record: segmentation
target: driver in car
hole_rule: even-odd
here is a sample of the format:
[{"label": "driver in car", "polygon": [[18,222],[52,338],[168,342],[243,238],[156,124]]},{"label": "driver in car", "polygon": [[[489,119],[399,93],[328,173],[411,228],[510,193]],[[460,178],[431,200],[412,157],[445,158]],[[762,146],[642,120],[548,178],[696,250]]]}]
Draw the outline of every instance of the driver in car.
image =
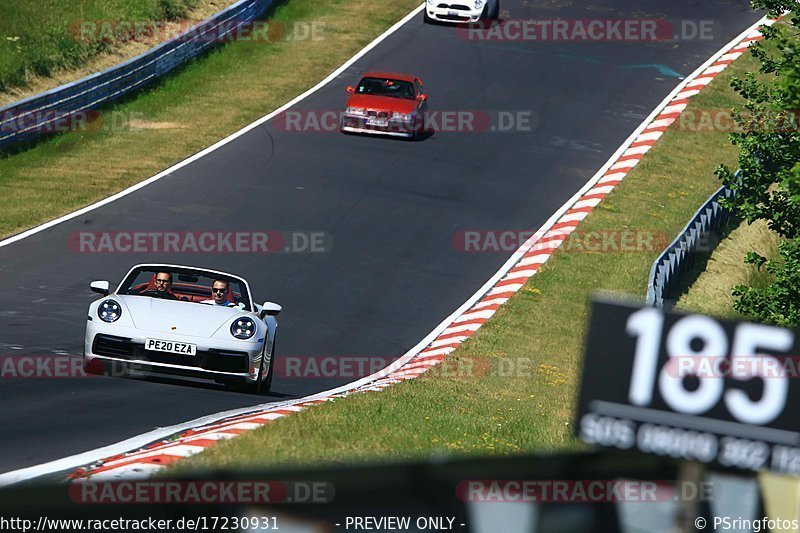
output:
[{"label": "driver in car", "polygon": [[227,281],[223,280],[215,280],[212,285],[211,294],[212,292],[212,299],[203,301],[200,303],[229,307],[233,307],[235,304],[227,300],[227,296],[229,285]]},{"label": "driver in car", "polygon": [[155,291],[151,292],[154,297],[172,300],[177,300],[177,297],[171,292],[172,282],[172,274],[168,272],[158,272],[154,280],[155,286]]}]

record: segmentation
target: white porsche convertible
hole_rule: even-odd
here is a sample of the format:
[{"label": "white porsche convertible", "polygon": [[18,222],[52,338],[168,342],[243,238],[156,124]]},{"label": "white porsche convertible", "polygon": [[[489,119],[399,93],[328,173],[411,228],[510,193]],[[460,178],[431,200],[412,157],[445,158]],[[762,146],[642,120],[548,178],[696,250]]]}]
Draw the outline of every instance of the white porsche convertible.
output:
[{"label": "white porsche convertible", "polygon": [[104,296],[89,305],[84,350],[84,366],[89,373],[101,373],[110,366],[208,379],[237,386],[250,393],[264,394],[270,391],[273,371],[277,322],[276,317],[282,309],[280,305],[270,302],[259,305],[254,304],[248,284],[244,279],[227,273],[192,267],[161,264],[142,264],[133,267],[112,294],[108,281],[93,281],[90,289]]}]

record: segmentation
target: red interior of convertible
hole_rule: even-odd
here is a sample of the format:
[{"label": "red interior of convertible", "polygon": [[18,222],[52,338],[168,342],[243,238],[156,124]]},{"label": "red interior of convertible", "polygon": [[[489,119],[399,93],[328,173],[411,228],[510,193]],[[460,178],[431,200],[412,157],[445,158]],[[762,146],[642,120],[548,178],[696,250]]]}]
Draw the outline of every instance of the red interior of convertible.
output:
[{"label": "red interior of convertible", "polygon": [[[171,288],[168,292],[174,295],[179,300],[199,303],[208,300],[212,299],[211,288],[202,285],[185,283],[173,283]],[[153,274],[150,280],[147,284],[142,283],[131,287],[131,291],[135,294],[149,290],[156,290],[155,282],[156,274]],[[236,303],[236,296],[240,296],[234,292],[229,284],[226,296],[227,301],[234,304]]]}]

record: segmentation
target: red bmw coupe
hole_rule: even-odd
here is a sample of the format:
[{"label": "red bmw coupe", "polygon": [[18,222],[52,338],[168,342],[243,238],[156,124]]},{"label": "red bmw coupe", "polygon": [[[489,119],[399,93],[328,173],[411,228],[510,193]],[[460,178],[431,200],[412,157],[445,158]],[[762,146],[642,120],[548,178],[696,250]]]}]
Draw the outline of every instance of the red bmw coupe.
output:
[{"label": "red bmw coupe", "polygon": [[427,112],[427,97],[424,93],[422,81],[418,77],[403,74],[380,72],[371,72],[364,75],[356,87],[347,87],[347,91],[351,94],[341,120],[341,132],[376,134],[418,139],[425,132],[425,116]]}]

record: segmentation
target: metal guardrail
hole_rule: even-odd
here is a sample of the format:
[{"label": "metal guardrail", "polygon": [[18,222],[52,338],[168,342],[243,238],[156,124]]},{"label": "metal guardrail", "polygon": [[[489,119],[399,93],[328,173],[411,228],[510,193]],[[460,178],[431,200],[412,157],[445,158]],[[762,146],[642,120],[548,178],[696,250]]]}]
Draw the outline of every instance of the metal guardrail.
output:
[{"label": "metal guardrail", "polygon": [[723,186],[715,192],[695,214],[682,231],[662,253],[652,265],[648,280],[646,303],[659,308],[663,308],[665,301],[675,300],[681,287],[682,278],[694,266],[696,257],[700,251],[705,252],[711,250],[698,250],[699,243],[706,242],[707,235],[716,234],[728,223],[732,215],[729,211],[721,206],[719,202],[721,197],[730,198],[735,194],[729,189]]},{"label": "metal guardrail", "polygon": [[194,26],[180,35],[120,64],[103,71],[0,108],[0,149],[14,143],[28,140],[59,129],[59,125],[68,124],[75,116],[120,98],[138,89],[206,51],[263,14],[274,0],[241,0]]}]

